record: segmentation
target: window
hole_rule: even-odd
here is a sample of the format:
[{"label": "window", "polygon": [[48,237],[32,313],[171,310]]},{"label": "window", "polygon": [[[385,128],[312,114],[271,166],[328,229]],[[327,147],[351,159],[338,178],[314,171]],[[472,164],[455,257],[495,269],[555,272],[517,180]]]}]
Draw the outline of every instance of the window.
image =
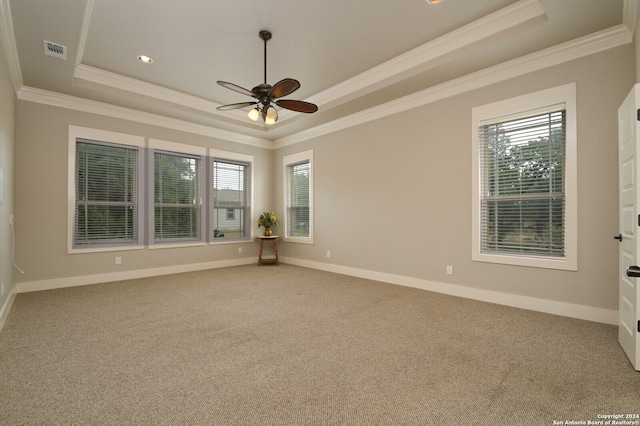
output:
[{"label": "window", "polygon": [[69,135],[69,233],[69,253],[79,249],[84,251],[91,250],[120,249],[140,246],[142,242],[140,207],[141,203],[140,176],[142,165],[140,148],[144,139],[116,133],[70,126]]},{"label": "window", "polygon": [[213,238],[217,241],[227,241],[231,239],[251,239],[251,185],[252,175],[251,171],[252,157],[238,154],[220,151],[212,151],[212,208]]},{"label": "window", "polygon": [[575,90],[573,84],[474,109],[474,161],[478,192],[474,205],[474,260],[574,270],[576,266],[575,233],[576,224],[575,201]]},{"label": "window", "polygon": [[285,239],[302,242],[313,243],[313,176],[312,171],[313,155],[313,151],[307,151],[301,153],[284,157],[284,182],[285,186],[284,190],[285,198]]},{"label": "window", "polygon": [[253,156],[213,150],[197,146],[153,139],[149,139],[146,148],[144,137],[73,126],[69,126],[68,217],[68,253],[76,253],[148,248],[153,249],[181,246],[203,245],[207,242],[235,242],[251,239],[252,172]]},{"label": "window", "polygon": [[172,153],[155,151],[154,157],[154,242],[177,240],[196,240],[200,239],[201,219],[200,192],[199,194],[201,158]]},{"label": "window", "polygon": [[202,202],[204,190],[204,183],[202,179],[203,159],[206,153],[206,148],[153,139],[149,139],[149,145],[152,162],[150,176],[153,188],[149,202],[153,207],[148,221],[150,240],[152,244],[167,243],[184,243],[203,242],[204,238],[202,231]]}]

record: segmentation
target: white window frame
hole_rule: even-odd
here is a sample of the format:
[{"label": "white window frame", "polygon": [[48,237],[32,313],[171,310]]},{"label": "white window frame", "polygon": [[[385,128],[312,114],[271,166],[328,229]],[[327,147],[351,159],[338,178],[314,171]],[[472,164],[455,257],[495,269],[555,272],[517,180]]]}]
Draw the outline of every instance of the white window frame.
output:
[{"label": "white window frame", "polygon": [[[307,244],[314,244],[314,150],[305,151],[284,156],[282,173],[283,181],[283,200],[284,222],[284,234],[283,239],[286,241]],[[293,236],[289,236],[289,232],[288,225],[289,221],[287,200],[288,196],[288,175],[287,170],[289,166],[295,165],[303,162],[308,162],[310,167],[309,178],[309,236],[305,237]]]},{"label": "white window frame", "polygon": [[[246,243],[254,238],[253,216],[254,194],[254,156],[251,155],[215,149],[210,149],[209,154],[208,165],[209,173],[208,177],[210,197],[208,218],[211,225],[208,231],[209,244],[221,244]],[[247,225],[248,229],[248,235],[240,238],[220,238],[214,239],[213,235],[214,229],[213,221],[214,203],[214,198],[212,194],[213,188],[213,164],[216,159],[249,164],[249,169],[250,173],[249,180],[249,208],[247,213],[248,221]]]},{"label": "white window frame", "polygon": [[[148,157],[148,185],[145,189],[147,196],[146,204],[148,210],[146,224],[147,224],[148,246],[151,249],[159,249],[190,246],[199,246],[206,245],[207,219],[206,220],[207,211],[204,207],[204,202],[206,190],[206,181],[207,175],[206,171],[207,153],[207,148],[203,147],[175,142],[149,138],[148,143],[149,150]],[[201,212],[200,234],[198,240],[155,241],[155,222],[154,175],[154,165],[155,151],[171,153],[192,155],[201,157],[199,197]]]},{"label": "white window frame", "polygon": [[[472,217],[472,260],[476,261],[532,267],[577,271],[577,220],[577,136],[576,87],[575,83],[568,84],[472,108]],[[493,254],[481,253],[481,216],[480,197],[481,185],[478,128],[485,124],[523,117],[536,110],[558,104],[563,104],[566,112],[565,171],[565,240],[566,256],[561,258]]]},{"label": "white window frame", "polygon": [[144,249],[144,221],[143,217],[145,208],[144,191],[144,179],[138,178],[138,242],[134,244],[124,244],[112,243],[78,247],[74,247],[75,215],[76,189],[76,144],[78,139],[93,141],[139,148],[138,161],[138,176],[143,177],[145,138],[140,136],[70,125],[68,129],[68,189],[67,212],[67,253],[70,254],[129,250]]}]

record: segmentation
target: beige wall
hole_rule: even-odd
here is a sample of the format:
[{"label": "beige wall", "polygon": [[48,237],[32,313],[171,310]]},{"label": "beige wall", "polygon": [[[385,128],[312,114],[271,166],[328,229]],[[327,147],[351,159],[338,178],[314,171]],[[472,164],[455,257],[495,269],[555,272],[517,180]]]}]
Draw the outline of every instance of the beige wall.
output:
[{"label": "beige wall", "polygon": [[[69,255],[66,251],[67,127],[72,124],[240,152],[255,155],[255,210],[282,209],[282,156],[313,148],[315,165],[315,245],[280,243],[282,257],[329,269],[334,266],[350,271],[368,271],[391,277],[404,277],[456,287],[464,292],[487,291],[617,311],[617,242],[611,237],[618,232],[617,199],[617,109],[635,81],[634,47],[628,45],[513,79],[382,119],[279,149],[275,152],[196,135],[23,101],[18,101],[15,154],[17,261],[27,274],[14,277],[21,283],[54,281],[57,286],[81,276],[115,278],[120,273],[135,275],[136,271],[160,270],[166,272],[213,261],[252,262],[257,255],[256,243],[244,243],[243,254],[238,254],[236,245]],[[569,272],[471,262],[471,109],[475,106],[571,82],[577,84],[578,133],[579,271]],[[445,275],[445,265],[454,265],[454,275]],[[124,258],[121,266],[114,265],[115,255]]]},{"label": "beige wall", "polygon": [[[16,194],[16,232],[18,237],[17,260],[26,273],[15,277],[18,283],[58,280],[55,285],[82,283],[88,280],[60,280],[65,278],[94,276],[98,279],[111,280],[120,273],[155,270],[165,273],[178,272],[186,265],[203,264],[220,261],[241,262],[253,262],[257,256],[256,243],[248,242],[241,244],[222,244],[174,249],[139,250],[98,253],[67,254],[67,178],[68,128],[70,124],[226,150],[254,156],[254,204],[256,209],[267,208],[273,195],[271,166],[273,154],[271,150],[236,144],[203,136],[187,133],[24,101],[18,101],[16,133],[16,181],[19,189]],[[115,265],[115,256],[122,256],[122,265]],[[243,254],[238,253],[238,246],[243,246]]]},{"label": "beige wall", "polygon": [[[431,282],[465,286],[469,292],[480,289],[617,311],[618,243],[611,238],[618,230],[617,109],[634,83],[634,52],[631,44],[585,58],[519,77],[403,113],[320,137],[278,150],[275,159],[276,169],[281,169],[283,155],[309,149],[314,149],[315,179],[315,245],[282,243],[281,254],[289,258],[424,280]],[[576,81],[577,89],[578,151],[578,216],[579,235],[578,272],[572,272],[471,262],[471,205],[472,183],[471,109],[475,106]],[[282,206],[282,183],[279,174],[275,184],[278,190],[276,205]],[[446,275],[446,265],[454,265],[454,276]],[[329,249],[332,258],[325,258]]]},{"label": "beige wall", "polygon": [[[0,291],[0,315],[8,300],[14,284],[14,269],[12,263],[12,237],[9,218],[14,208],[14,196],[13,183],[15,135],[14,131],[15,115],[15,102],[16,98],[14,89],[8,72],[4,53],[0,46],[0,169],[2,169],[3,179],[2,187],[3,195],[3,200],[0,204],[0,285],[4,282],[4,296]],[[0,317],[0,326],[3,321]]]}]

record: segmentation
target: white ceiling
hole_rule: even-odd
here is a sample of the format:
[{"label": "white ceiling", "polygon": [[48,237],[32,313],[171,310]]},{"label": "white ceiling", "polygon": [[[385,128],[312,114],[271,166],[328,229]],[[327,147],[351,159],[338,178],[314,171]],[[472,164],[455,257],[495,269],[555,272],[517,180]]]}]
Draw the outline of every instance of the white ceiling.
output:
[{"label": "white ceiling", "polygon": [[[29,88],[44,94],[65,95],[114,105],[183,120],[253,137],[275,140],[392,101],[466,75],[624,24],[629,0],[443,0],[441,4],[431,5],[424,0],[325,0],[316,2],[288,0],[0,0],[0,36],[14,75],[16,89]],[[316,103],[320,110],[313,115],[281,111],[278,123],[267,128],[260,121],[256,125],[245,116],[249,109],[221,112],[214,108],[223,104],[250,101],[248,97],[217,85],[216,80],[225,80],[249,89],[264,82],[263,42],[257,35],[263,28],[274,33],[268,44],[267,78],[270,85],[287,76],[301,81],[301,89],[286,97]],[[44,39],[68,47],[67,61],[44,55]],[[152,65],[142,64],[135,58],[142,53],[155,59]]]}]

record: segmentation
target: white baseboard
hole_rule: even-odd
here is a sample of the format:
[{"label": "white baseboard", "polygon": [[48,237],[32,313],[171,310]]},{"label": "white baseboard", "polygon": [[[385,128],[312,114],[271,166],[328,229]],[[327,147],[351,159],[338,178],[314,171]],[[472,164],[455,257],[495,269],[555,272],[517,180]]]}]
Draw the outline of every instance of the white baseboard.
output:
[{"label": "white baseboard", "polygon": [[188,264],[149,269],[127,271],[72,277],[17,283],[17,292],[22,293],[46,290],[87,285],[117,281],[157,276],[196,271],[243,265],[256,263],[256,259],[252,258],[241,258],[243,259],[206,262],[194,264]]},{"label": "white baseboard", "polygon": [[615,325],[618,325],[618,311],[614,310],[537,298],[504,293],[459,285],[443,283],[398,275],[378,272],[324,263],[291,258],[281,257],[281,262],[299,266],[384,282],[470,299],[513,307],[579,319]]},{"label": "white baseboard", "polygon": [[17,293],[16,286],[13,286],[11,289],[7,299],[6,299],[4,304],[0,308],[0,333],[2,330],[4,325],[14,301]]},{"label": "white baseboard", "polygon": [[[618,311],[614,310],[505,293],[420,279],[416,278],[361,269],[293,258],[281,257],[281,262],[304,267],[347,275],[404,286],[486,302],[552,314],[614,325],[618,325]],[[128,271],[18,283],[16,291],[14,286],[13,295],[7,301],[0,312],[0,330],[15,298],[15,292],[20,293],[86,285],[132,279],[242,265],[255,263],[255,259],[251,258],[244,259],[208,262],[142,270]]]}]

